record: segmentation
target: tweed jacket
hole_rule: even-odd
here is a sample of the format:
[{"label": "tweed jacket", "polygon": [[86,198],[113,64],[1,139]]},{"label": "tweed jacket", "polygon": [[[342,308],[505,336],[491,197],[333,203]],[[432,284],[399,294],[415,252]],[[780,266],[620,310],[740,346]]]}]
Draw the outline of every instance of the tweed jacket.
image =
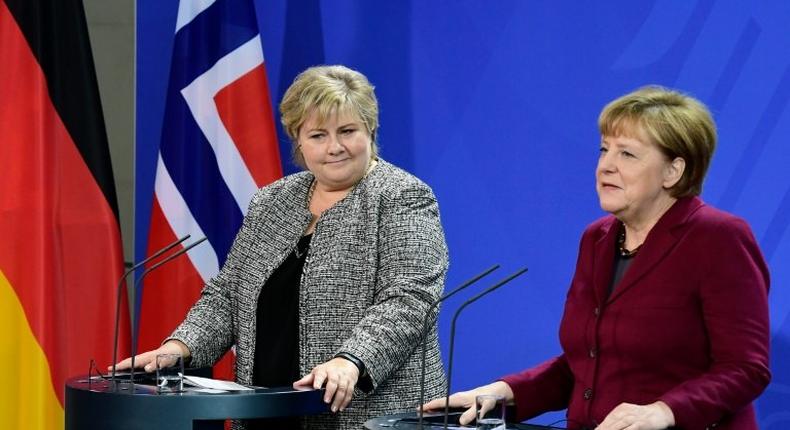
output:
[{"label": "tweed jacket", "polygon": [[[352,402],[344,412],[303,418],[304,428],[339,429],[362,428],[362,423],[369,417],[414,409],[419,399],[420,349],[422,322],[430,304],[441,295],[448,265],[448,256],[436,200],[430,188],[413,176],[382,160],[343,199],[323,213],[317,223],[304,266],[299,289],[299,366],[302,374],[307,374],[315,366],[329,360],[338,352],[349,352],[363,361],[372,380],[373,390],[367,393],[356,390]],[[313,176],[310,172],[301,172],[282,179],[258,191],[253,198],[242,226],[219,274],[206,283],[199,299],[171,337],[183,341],[190,349],[192,366],[205,366],[214,364],[232,345],[236,345],[236,377],[241,384],[252,384],[254,355],[278,353],[256,343],[256,312],[259,293],[268,278],[292,251],[311,220],[307,199]],[[426,386],[429,398],[439,396],[446,384],[442,366],[436,329],[434,324],[428,335]]]},{"label": "tweed jacket", "polygon": [[520,420],[548,410],[568,408],[568,429],[595,428],[619,403],[648,404],[661,400],[673,411],[677,429],[757,430],[753,402],[770,381],[769,367],[768,268],[748,225],[741,219],[706,205],[697,196],[678,199],[654,226],[620,282],[608,293],[614,269],[615,246],[620,224],[613,216],[606,216],[589,226],[582,237],[576,269],[566,301],[560,331],[560,339],[564,354],[526,371],[503,378],[514,391],[516,407]]}]

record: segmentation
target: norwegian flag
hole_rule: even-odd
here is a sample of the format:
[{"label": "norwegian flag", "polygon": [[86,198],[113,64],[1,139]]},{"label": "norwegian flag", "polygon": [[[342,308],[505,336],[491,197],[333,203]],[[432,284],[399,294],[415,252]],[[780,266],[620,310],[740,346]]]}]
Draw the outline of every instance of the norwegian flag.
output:
[{"label": "norwegian flag", "polygon": [[[282,171],[265,70],[261,41],[252,0],[182,0],[179,5],[162,133],[158,157],[147,254],[151,254],[177,238],[189,234],[195,239],[206,236],[209,242],[193,249],[187,255],[154,272],[145,280],[143,298],[137,301],[142,311],[138,350],[154,349],[175,328],[198,297],[203,284],[218,272],[240,227],[250,199],[257,189],[281,177]],[[227,357],[215,372],[216,377],[231,377],[231,364]]]}]

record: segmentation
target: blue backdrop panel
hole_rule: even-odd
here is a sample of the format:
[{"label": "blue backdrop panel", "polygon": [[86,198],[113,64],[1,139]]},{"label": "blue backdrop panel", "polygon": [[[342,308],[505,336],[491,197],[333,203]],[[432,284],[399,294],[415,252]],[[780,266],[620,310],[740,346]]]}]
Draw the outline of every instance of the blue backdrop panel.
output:
[{"label": "blue backdrop panel", "polygon": [[[719,125],[720,142],[702,196],[707,202],[748,219],[772,270],[771,312],[774,380],[757,403],[761,429],[786,429],[790,423],[790,258],[790,111],[790,38],[786,30],[790,17],[790,3],[782,1],[613,1],[609,2],[441,1],[371,2],[367,1],[263,0],[256,2],[272,96],[279,98],[298,72],[313,64],[341,63],[363,71],[376,86],[381,106],[380,145],[383,157],[416,174],[433,187],[439,199],[451,255],[449,287],[496,261],[504,266],[503,274],[525,264],[531,268],[527,276],[468,309],[459,323],[454,388],[468,388],[541,361],[559,352],[557,331],[582,229],[602,214],[597,204],[593,175],[599,139],[595,120],[604,103],[645,84],[660,84],[688,91],[709,104]],[[177,2],[138,0],[136,240],[137,257],[144,254],[153,183],[156,148],[159,140]],[[440,324],[444,348],[451,312],[460,302],[446,304]],[[281,132],[282,154],[290,154],[290,144]],[[555,413],[537,420],[545,423],[562,417]],[[284,161],[285,172],[296,171],[289,159]]]}]

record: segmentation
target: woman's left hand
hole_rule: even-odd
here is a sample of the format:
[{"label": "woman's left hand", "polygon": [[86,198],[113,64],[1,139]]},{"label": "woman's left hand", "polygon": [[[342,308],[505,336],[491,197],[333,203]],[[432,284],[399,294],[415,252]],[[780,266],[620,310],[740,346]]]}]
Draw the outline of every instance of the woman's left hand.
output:
[{"label": "woman's left hand", "polygon": [[662,401],[658,401],[648,405],[637,405],[626,403],[622,403],[613,409],[606,417],[600,425],[596,427],[596,430],[661,430],[675,425],[674,415],[668,405]]},{"label": "woman's left hand", "polygon": [[328,403],[332,402],[331,408],[332,412],[343,411],[351,401],[353,394],[359,375],[359,370],[355,364],[348,360],[338,357],[317,366],[308,374],[293,384],[294,388],[307,388],[320,389],[326,382],[326,387],[323,402]]}]

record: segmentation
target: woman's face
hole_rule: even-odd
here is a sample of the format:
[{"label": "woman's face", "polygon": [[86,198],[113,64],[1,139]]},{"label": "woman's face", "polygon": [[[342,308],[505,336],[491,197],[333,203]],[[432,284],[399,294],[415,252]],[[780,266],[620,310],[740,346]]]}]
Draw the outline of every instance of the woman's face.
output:
[{"label": "woman's face", "polygon": [[371,159],[372,143],[371,137],[364,125],[357,115],[348,109],[334,110],[322,125],[318,123],[317,115],[314,110],[307,118],[299,130],[298,143],[307,168],[312,172],[321,188],[328,191],[345,190],[355,185],[364,175]]},{"label": "woman's face", "polygon": [[[596,186],[601,208],[627,223],[649,221],[655,216],[660,216],[668,202],[674,201],[668,190],[680,179],[685,163],[680,157],[669,161],[657,146],[649,142],[647,138],[620,136],[603,136],[596,172]],[[629,135],[642,136],[645,134],[637,132]]]}]

